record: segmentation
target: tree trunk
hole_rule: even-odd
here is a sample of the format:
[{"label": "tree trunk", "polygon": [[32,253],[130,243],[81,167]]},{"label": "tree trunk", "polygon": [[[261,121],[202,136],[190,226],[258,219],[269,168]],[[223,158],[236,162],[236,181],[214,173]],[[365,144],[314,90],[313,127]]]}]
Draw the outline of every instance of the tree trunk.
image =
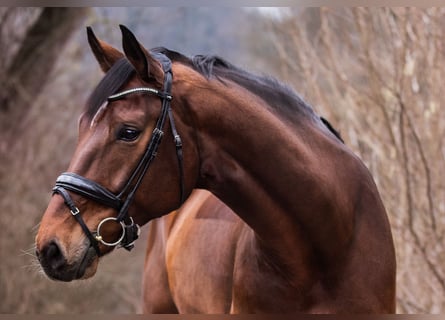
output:
[{"label": "tree trunk", "polygon": [[[0,147],[0,154],[4,152],[11,146],[13,133],[19,127],[21,122],[31,110],[33,103],[47,82],[59,55],[73,32],[86,16],[89,8],[44,8],[35,21],[27,30],[24,37],[6,69],[1,76],[2,89],[0,93],[0,135],[2,139]],[[14,28],[18,21],[11,21],[14,26],[2,26],[2,34],[6,28]],[[2,43],[3,51],[15,44],[12,43]],[[16,16],[20,21],[20,13]]]}]

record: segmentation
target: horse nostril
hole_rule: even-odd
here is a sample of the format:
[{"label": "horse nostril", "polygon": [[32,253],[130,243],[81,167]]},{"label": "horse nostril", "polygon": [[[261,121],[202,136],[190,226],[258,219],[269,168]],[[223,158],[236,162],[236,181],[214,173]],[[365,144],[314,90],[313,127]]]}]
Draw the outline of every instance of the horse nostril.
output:
[{"label": "horse nostril", "polygon": [[55,241],[51,241],[48,245],[43,248],[40,253],[36,253],[41,261],[49,267],[54,270],[58,269],[66,264],[66,260],[59,246]]}]

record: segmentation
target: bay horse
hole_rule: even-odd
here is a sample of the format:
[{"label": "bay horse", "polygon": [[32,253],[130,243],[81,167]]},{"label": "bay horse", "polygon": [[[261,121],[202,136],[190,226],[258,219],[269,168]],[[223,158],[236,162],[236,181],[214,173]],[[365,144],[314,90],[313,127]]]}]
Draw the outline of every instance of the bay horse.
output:
[{"label": "bay horse", "polygon": [[164,48],[146,49],[126,27],[122,26],[123,52],[96,38],[91,28],[87,28],[89,44],[105,76],[92,93],[79,120],[79,134],[77,146],[67,171],[59,176],[36,237],[36,254],[45,273],[52,279],[66,281],[89,278],[95,274],[100,258],[118,246],[130,250],[139,234],[139,227],[149,222],[149,237],[143,280],[144,312],[158,313],[391,313],[395,311],[395,253],[389,221],[373,178],[361,160],[345,145],[336,131],[290,88],[269,77],[253,75],[216,56],[196,56],[191,58]]}]

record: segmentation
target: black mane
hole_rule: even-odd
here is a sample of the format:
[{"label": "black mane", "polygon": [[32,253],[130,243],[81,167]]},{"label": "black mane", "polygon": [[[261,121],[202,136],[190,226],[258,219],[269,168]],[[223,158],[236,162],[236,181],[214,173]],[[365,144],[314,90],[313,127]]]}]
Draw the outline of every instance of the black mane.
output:
[{"label": "black mane", "polygon": [[[187,65],[209,79],[214,77],[224,83],[224,79],[232,81],[243,87],[263,99],[279,117],[286,121],[296,123],[303,118],[308,118],[319,120],[340,140],[343,141],[338,132],[325,119],[318,117],[310,106],[298,95],[290,88],[276,80],[275,78],[267,76],[257,76],[233,65],[220,57],[212,55],[199,55],[189,58],[179,53],[162,47],[152,49],[152,51],[164,54],[173,61]],[[87,114],[92,118],[109,96],[115,93],[134,75],[135,71],[133,67],[126,58],[122,58],[113,65],[100,82],[89,98],[87,104]]]},{"label": "black mane", "polygon": [[227,79],[231,80],[260,97],[270,105],[271,107],[282,119],[294,122],[298,121],[302,115],[321,121],[324,125],[332,133],[342,142],[344,142],[339,132],[324,118],[317,116],[311,107],[293,90],[272,77],[268,76],[258,76],[237,67],[218,56],[212,55],[196,55],[190,59],[179,53],[160,47],[152,50],[165,54],[172,60],[188,65],[203,75],[207,78],[215,77],[223,82]]},{"label": "black mane", "polygon": [[313,109],[299,96],[289,87],[281,83],[274,78],[269,76],[261,76],[255,75],[235,66],[229,62],[218,56],[212,55],[196,55],[190,59],[179,53],[163,48],[155,48],[154,51],[162,53],[169,57],[172,61],[180,62],[189,66],[207,78],[215,77],[223,82],[225,78],[236,83],[260,97],[270,105],[272,109],[276,110],[278,115],[286,119],[293,119],[296,113],[303,113],[308,116],[315,116]]}]

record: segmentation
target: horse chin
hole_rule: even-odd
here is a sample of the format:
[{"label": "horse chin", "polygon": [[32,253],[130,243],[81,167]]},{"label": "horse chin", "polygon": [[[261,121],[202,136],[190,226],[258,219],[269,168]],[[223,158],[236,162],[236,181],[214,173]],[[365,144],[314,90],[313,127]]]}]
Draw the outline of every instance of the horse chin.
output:
[{"label": "horse chin", "polygon": [[95,275],[96,271],[97,271],[98,263],[99,260],[93,247],[90,246],[86,251],[78,267],[75,279],[87,279]]}]

